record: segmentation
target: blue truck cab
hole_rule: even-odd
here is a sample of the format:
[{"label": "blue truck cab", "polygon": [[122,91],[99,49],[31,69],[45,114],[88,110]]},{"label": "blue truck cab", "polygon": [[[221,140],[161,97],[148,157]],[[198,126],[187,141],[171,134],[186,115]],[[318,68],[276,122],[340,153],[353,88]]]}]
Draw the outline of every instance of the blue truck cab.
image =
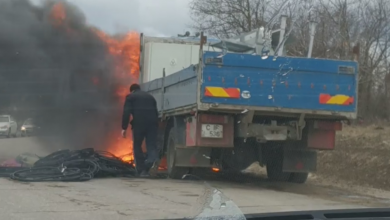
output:
[{"label": "blue truck cab", "polygon": [[266,168],[268,177],[273,180],[303,183],[307,180],[309,172],[316,172],[317,154],[318,150],[334,150],[336,131],[341,130],[343,120],[355,119],[357,115],[357,94],[358,64],[353,61],[348,61],[276,56],[268,56],[244,53],[229,53],[208,48],[203,40],[164,39],[150,38],[141,35],[141,53],[140,64],[142,88],[156,98],[161,120],[160,124],[159,139],[163,150],[161,156],[167,158],[167,170],[171,178],[180,178],[194,168],[203,167],[221,170],[245,171],[247,167],[255,162]]}]

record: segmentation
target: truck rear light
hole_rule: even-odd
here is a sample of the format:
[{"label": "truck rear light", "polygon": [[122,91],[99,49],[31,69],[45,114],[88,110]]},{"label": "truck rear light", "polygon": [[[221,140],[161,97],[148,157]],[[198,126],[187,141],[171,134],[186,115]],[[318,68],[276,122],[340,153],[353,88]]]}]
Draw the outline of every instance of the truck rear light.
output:
[{"label": "truck rear light", "polygon": [[213,167],[212,170],[214,172],[219,172],[221,170],[219,168]]},{"label": "truck rear light", "polygon": [[342,123],[338,121],[315,121],[314,124],[314,129],[325,130],[330,130],[337,131],[342,130]]}]

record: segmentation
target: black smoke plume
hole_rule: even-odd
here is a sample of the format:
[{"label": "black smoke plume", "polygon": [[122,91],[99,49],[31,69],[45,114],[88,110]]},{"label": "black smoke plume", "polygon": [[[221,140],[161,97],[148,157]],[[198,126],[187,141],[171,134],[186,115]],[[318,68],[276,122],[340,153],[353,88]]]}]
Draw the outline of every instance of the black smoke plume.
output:
[{"label": "black smoke plume", "polygon": [[85,16],[78,8],[65,1],[46,1],[37,6],[26,0],[0,0],[0,114],[9,114],[15,117],[20,127],[24,120],[32,116],[41,127],[40,136],[45,137],[56,137],[56,141],[64,143],[68,148],[95,147],[102,141],[110,123],[116,120],[110,117],[115,108],[110,85],[113,67],[113,58],[109,55],[107,46],[97,35],[92,27],[87,25]]}]

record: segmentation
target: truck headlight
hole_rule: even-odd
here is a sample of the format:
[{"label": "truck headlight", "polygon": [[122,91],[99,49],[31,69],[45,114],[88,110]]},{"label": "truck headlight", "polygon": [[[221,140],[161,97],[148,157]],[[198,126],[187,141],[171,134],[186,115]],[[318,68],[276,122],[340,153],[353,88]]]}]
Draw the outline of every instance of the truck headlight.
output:
[{"label": "truck headlight", "polygon": [[26,130],[26,129],[23,125],[21,128],[22,131]]},{"label": "truck headlight", "polygon": [[8,125],[5,125],[0,128],[4,129],[7,129],[8,127]]}]

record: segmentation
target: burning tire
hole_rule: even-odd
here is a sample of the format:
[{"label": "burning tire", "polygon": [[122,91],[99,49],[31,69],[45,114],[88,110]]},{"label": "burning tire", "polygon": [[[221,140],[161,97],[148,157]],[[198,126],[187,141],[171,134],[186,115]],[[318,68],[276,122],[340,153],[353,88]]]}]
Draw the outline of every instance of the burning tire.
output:
[{"label": "burning tire", "polygon": [[170,178],[175,179],[182,179],[182,177],[186,174],[188,174],[189,169],[185,167],[179,167],[175,166],[176,147],[177,145],[175,130],[176,129],[172,128],[169,133],[167,145],[167,162],[168,174]]}]

